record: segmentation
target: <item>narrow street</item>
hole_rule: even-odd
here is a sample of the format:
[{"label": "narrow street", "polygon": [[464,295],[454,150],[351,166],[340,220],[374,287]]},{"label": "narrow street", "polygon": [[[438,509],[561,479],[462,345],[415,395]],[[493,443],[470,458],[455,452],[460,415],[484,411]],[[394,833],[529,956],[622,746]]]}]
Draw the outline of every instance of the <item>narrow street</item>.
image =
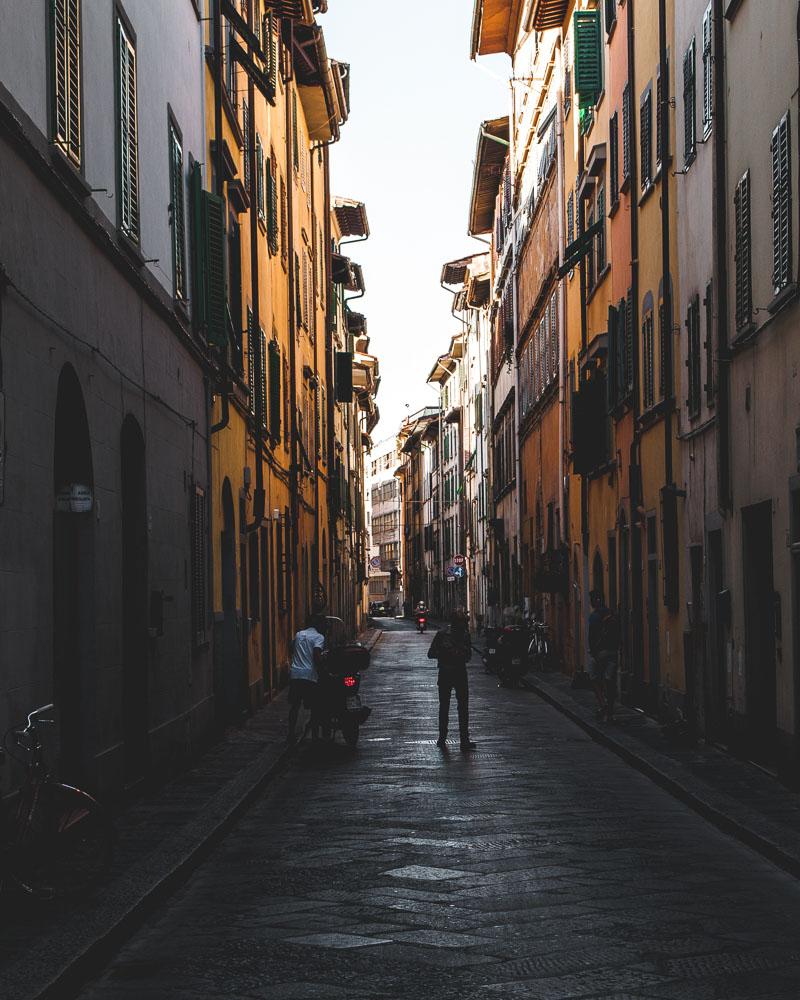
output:
[{"label": "narrow street", "polygon": [[219,998],[272,998],[276,1000],[528,998],[547,1000],[588,997],[642,1000],[646,998],[795,1000],[800,992],[800,888],[795,880],[728,838],[607,751],[531,692],[499,690],[474,656],[471,673],[474,755],[435,748],[436,670],[425,656],[431,636],[419,637],[407,624],[384,621],[387,631],[376,647],[363,692],[374,710],[356,753],[340,745],[320,751],[303,743],[288,773],[276,782],[182,890],[130,942],[100,979],[81,994],[87,1000],[211,1000]]}]

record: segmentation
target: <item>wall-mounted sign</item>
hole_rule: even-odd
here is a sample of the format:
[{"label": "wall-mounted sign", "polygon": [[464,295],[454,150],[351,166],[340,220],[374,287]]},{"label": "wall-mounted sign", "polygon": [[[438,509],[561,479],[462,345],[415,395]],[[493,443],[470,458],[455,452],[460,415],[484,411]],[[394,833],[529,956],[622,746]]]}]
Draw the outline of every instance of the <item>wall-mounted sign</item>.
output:
[{"label": "wall-mounted sign", "polygon": [[90,486],[83,484],[74,483],[63,487],[56,492],[56,499],[55,506],[57,512],[70,513],[87,513],[91,511],[93,506],[93,494]]}]

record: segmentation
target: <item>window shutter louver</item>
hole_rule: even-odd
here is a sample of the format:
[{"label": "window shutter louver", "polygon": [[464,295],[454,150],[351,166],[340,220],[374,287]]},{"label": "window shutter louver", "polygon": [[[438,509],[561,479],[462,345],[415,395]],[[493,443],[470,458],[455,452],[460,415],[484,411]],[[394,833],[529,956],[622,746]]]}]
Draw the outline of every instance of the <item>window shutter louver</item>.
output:
[{"label": "window shutter louver", "polygon": [[690,419],[699,416],[701,401],[701,388],[700,384],[701,374],[700,342],[699,335],[699,297],[695,297],[690,303],[687,313],[687,351],[688,387],[687,408]]},{"label": "window shutter louver", "polygon": [[620,388],[618,382],[618,366],[619,346],[618,342],[619,326],[617,311],[616,307],[609,305],[608,310],[608,384],[610,408],[614,408],[620,395]]},{"label": "window shutter louver", "polygon": [[713,356],[713,285],[710,281],[706,288],[704,304],[705,308],[706,337],[705,342],[706,368],[706,378],[705,389],[707,406],[714,406],[715,395]]},{"label": "window shutter louver", "polygon": [[623,155],[623,180],[628,180],[631,175],[631,117],[632,111],[631,92],[630,85],[626,84],[623,93],[623,122],[622,133]]},{"label": "window shutter louver", "polygon": [[257,207],[259,220],[265,221],[265,203],[264,180],[264,161],[262,141],[259,135],[256,135],[256,175]]},{"label": "window shutter louver", "polygon": [[551,355],[552,365],[551,378],[556,379],[559,373],[559,355],[560,351],[559,340],[559,333],[557,303],[557,293],[553,292],[550,303],[551,319],[551,340],[552,344]]},{"label": "window shutter louver", "polygon": [[279,244],[278,235],[278,201],[276,177],[276,164],[274,159],[271,155],[267,157],[266,165],[267,185],[267,228],[268,246],[270,254],[274,256],[278,253]]},{"label": "window shutter louver", "polygon": [[259,396],[258,419],[263,430],[266,431],[268,424],[268,413],[267,408],[268,404],[267,387],[267,341],[263,329],[259,329]]},{"label": "window shutter louver", "polygon": [[245,189],[250,193],[251,187],[250,134],[250,116],[249,107],[247,101],[242,100],[242,124],[244,144],[243,149],[243,176]]},{"label": "window shutter louver", "polygon": [[619,120],[618,112],[615,112],[610,120],[609,127],[609,153],[610,165],[609,169],[610,187],[609,193],[612,206],[618,201],[619,193],[619,136],[618,132]]},{"label": "window shutter louver", "polygon": [[53,0],[51,11],[53,103],[53,140],[78,167],[81,163],[81,149],[82,133],[80,90],[80,38],[81,28],[80,21],[81,9],[80,0]]},{"label": "window shutter louver", "polygon": [[625,384],[626,394],[630,394],[633,390],[634,386],[633,317],[633,297],[632,290],[628,289],[625,313]]},{"label": "window shutter louver", "polygon": [[662,301],[659,306],[659,392],[662,399],[668,398],[671,393],[671,374],[668,369],[667,358],[667,339],[670,333],[666,315],[665,305]]},{"label": "window shutter louver", "polygon": [[292,134],[293,156],[293,165],[296,172],[299,168],[299,148],[298,125],[298,107],[296,90],[292,92]]},{"label": "window shutter louver", "polygon": [[640,115],[641,119],[640,130],[641,172],[641,188],[646,189],[652,181],[652,92],[648,91],[642,101]]},{"label": "window shutter louver", "polygon": [[138,144],[136,89],[136,53],[122,23],[118,18],[117,24],[118,59],[117,88],[117,124],[119,155],[118,161],[118,217],[120,229],[134,242],[139,242]]},{"label": "window shutter louver", "polygon": [[656,90],[656,164],[658,168],[662,162],[664,155],[664,131],[663,126],[664,122],[663,105],[664,81],[660,64],[657,71]]},{"label": "window shutter louver", "polygon": [[205,311],[206,333],[209,343],[222,348],[226,348],[228,341],[226,318],[225,238],[224,200],[203,190],[201,199],[202,205],[202,221],[205,288]]},{"label": "window shutter louver", "polygon": [[771,146],[772,160],[772,208],[773,230],[773,292],[776,296],[790,283],[792,270],[791,169],[790,134],[789,115],[787,112],[773,134]]},{"label": "window shutter louver", "polygon": [[751,229],[750,188],[750,175],[748,170],[738,184],[735,195],[735,210],[736,314],[736,330],[742,330],[750,324],[752,317]]},{"label": "window shutter louver", "polygon": [[683,74],[684,90],[684,158],[686,165],[692,160],[696,152],[696,112],[695,43],[694,38],[684,56]]},{"label": "window shutter louver", "polygon": [[173,287],[175,297],[182,300],[186,298],[186,257],[185,212],[183,165],[183,155],[180,140],[174,127],[170,124],[170,207],[172,239]]},{"label": "window shutter louver", "polygon": [[703,18],[703,116],[704,136],[709,134],[713,119],[713,66],[712,43],[712,9],[710,4]]},{"label": "window shutter louver", "polygon": [[249,395],[249,408],[251,415],[255,416],[256,412],[256,393],[255,348],[254,339],[255,335],[252,310],[248,306],[247,311],[247,371]]},{"label": "window shutter louver", "polygon": [[599,10],[575,11],[573,16],[574,36],[574,84],[576,92],[580,95],[580,103],[583,108],[595,104],[602,89],[602,48]]},{"label": "window shutter louver", "polygon": [[268,356],[269,376],[269,427],[272,438],[277,442],[281,435],[281,409],[282,405],[281,394],[281,360],[280,349],[276,340],[271,340],[269,346]]}]

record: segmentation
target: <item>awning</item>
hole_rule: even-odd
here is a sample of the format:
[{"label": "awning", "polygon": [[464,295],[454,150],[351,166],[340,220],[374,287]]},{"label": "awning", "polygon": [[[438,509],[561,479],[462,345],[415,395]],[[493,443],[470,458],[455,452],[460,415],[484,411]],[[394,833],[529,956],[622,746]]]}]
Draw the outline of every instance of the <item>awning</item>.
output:
[{"label": "awning", "polygon": [[475,59],[477,55],[484,55],[502,53],[513,55],[524,0],[475,0],[474,4],[471,45],[471,58]]},{"label": "awning", "polygon": [[334,214],[337,220],[342,237],[356,237],[367,238],[370,234],[369,225],[364,203],[358,200],[336,197],[334,201]]},{"label": "awning", "polygon": [[463,286],[470,263],[475,255],[471,255],[466,257],[446,263],[443,267],[441,275],[441,283],[445,285],[456,286]]},{"label": "awning", "polygon": [[449,353],[440,356],[435,363],[427,380],[428,383],[435,382],[441,385],[445,381],[452,375],[456,367],[455,362]]},{"label": "awning", "polygon": [[491,281],[489,275],[482,275],[482,276],[471,278],[468,288],[468,306],[475,308],[479,308],[487,305],[490,301],[491,289]]},{"label": "awning", "polygon": [[314,14],[312,0],[265,0],[264,5],[268,10],[272,10],[276,16],[287,19],[301,21],[307,24],[311,24],[314,19]]},{"label": "awning", "polygon": [[367,319],[362,313],[348,311],[347,316],[347,324],[348,332],[354,335],[362,334],[366,334],[367,330]]},{"label": "awning", "polygon": [[341,254],[335,253],[331,254],[332,270],[332,277],[335,284],[347,284],[353,280],[352,273],[352,263],[349,258]]},{"label": "awning", "polygon": [[339,126],[347,117],[340,105],[332,64],[328,57],[323,31],[317,24],[298,26],[294,32],[295,69],[299,95],[302,103],[311,142],[326,142],[339,137]]},{"label": "awning", "polygon": [[473,177],[468,233],[473,236],[485,234],[493,229],[495,205],[508,152],[509,128],[509,117],[505,117],[483,122],[479,131]]},{"label": "awning", "polygon": [[351,261],[350,266],[352,274],[352,279],[343,286],[349,291],[365,293],[365,286],[362,269],[361,265],[355,263]]},{"label": "awning", "polygon": [[569,6],[569,0],[534,0],[531,18],[531,25],[534,30],[541,31],[562,26]]}]

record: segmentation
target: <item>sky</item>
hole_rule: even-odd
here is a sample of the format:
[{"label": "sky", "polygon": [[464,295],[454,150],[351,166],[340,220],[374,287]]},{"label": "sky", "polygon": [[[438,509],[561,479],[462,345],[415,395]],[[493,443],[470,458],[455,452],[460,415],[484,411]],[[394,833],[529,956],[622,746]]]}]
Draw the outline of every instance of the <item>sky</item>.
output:
[{"label": "sky", "polygon": [[330,57],[351,64],[351,116],[332,152],[332,193],[365,201],[370,225],[370,240],[344,248],[344,252],[363,265],[367,294],[355,307],[367,316],[371,351],[379,358],[381,383],[377,401],[382,418],[372,437],[377,442],[393,435],[407,413],[436,402],[436,395],[425,381],[437,357],[446,351],[451,335],[461,327],[451,315],[452,296],[439,286],[443,263],[486,250],[486,245],[468,236],[466,230],[479,123],[508,113],[510,61],[504,55],[469,60],[473,0],[331,0],[328,14],[320,17]]}]

